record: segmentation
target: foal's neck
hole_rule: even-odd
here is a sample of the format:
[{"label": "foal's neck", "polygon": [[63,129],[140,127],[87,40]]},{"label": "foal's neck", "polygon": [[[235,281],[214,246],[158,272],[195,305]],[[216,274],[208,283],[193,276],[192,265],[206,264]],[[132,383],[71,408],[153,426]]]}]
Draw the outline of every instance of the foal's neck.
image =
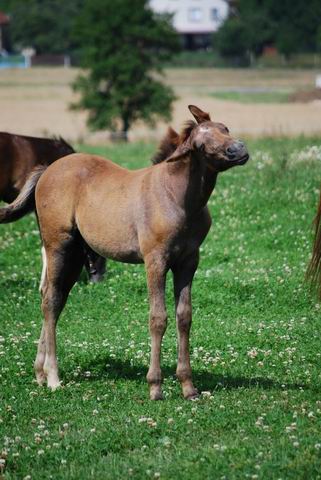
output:
[{"label": "foal's neck", "polygon": [[204,159],[196,154],[191,153],[183,160],[169,165],[170,171],[171,169],[170,175],[172,179],[172,188],[177,202],[186,212],[189,216],[196,214],[205,207],[215,186],[217,178],[218,172],[214,171],[208,167]]}]

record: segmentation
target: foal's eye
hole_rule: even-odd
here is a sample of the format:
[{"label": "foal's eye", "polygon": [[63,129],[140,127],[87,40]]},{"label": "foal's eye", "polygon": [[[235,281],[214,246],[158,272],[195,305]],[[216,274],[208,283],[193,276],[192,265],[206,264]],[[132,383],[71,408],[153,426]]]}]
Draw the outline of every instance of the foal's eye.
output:
[{"label": "foal's eye", "polygon": [[226,126],[225,128],[225,132],[228,133],[229,133],[229,130]]}]

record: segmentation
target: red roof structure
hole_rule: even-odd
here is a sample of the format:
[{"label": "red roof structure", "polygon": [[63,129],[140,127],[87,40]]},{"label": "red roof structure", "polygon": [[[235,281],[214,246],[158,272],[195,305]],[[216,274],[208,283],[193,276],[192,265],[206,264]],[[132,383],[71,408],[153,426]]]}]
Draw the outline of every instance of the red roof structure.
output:
[{"label": "red roof structure", "polygon": [[9,23],[10,21],[9,17],[7,15],[0,11],[0,25],[4,25]]}]

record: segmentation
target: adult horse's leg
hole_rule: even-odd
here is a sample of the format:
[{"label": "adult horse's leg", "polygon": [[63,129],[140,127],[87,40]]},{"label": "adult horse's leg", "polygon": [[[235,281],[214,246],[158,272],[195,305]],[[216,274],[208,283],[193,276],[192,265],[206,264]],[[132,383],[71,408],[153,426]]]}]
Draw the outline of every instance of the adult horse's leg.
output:
[{"label": "adult horse's leg", "polygon": [[103,280],[106,270],[106,259],[102,257],[91,249],[87,244],[85,247],[86,256],[85,257],[85,267],[89,276],[89,280],[93,283],[97,283]]},{"label": "adult horse's leg", "polygon": [[64,241],[61,245],[46,249],[47,264],[47,268],[45,280],[42,290],[42,307],[44,318],[42,330],[38,345],[38,350],[35,365],[36,375],[38,383],[42,384],[47,377],[47,386],[55,390],[60,384],[59,380],[56,353],[56,324],[72,287],[78,278],[84,262],[84,254],[81,242],[76,240],[72,239],[66,244],[64,236]]},{"label": "adult horse's leg", "polygon": [[192,399],[199,395],[192,382],[192,373],[190,364],[189,341],[189,337],[192,320],[191,290],[193,277],[198,265],[199,257],[198,251],[195,254],[173,268],[174,280],[174,286],[176,313],[176,317],[178,338],[178,360],[176,373],[179,380],[181,382],[183,394],[186,399]]},{"label": "adult horse's leg", "polygon": [[163,398],[161,389],[162,377],[160,365],[161,345],[162,339],[166,329],[167,323],[167,316],[165,302],[165,285],[167,269],[165,260],[160,256],[150,254],[145,260],[145,265],[147,276],[147,283],[149,294],[150,309],[149,324],[151,339],[151,355],[150,366],[147,375],[147,379],[150,389],[150,396],[151,400],[159,400]]}]

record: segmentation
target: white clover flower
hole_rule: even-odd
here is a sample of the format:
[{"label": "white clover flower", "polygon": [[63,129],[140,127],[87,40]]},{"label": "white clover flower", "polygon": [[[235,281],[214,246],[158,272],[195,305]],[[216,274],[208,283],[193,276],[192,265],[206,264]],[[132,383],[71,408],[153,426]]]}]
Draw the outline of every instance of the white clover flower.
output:
[{"label": "white clover flower", "polygon": [[211,392],[209,391],[203,391],[202,390],[201,395],[205,397],[210,397],[211,396]]},{"label": "white clover flower", "polygon": [[247,352],[247,354],[250,358],[254,358],[257,357],[258,353],[257,349],[255,348],[253,348]]}]

